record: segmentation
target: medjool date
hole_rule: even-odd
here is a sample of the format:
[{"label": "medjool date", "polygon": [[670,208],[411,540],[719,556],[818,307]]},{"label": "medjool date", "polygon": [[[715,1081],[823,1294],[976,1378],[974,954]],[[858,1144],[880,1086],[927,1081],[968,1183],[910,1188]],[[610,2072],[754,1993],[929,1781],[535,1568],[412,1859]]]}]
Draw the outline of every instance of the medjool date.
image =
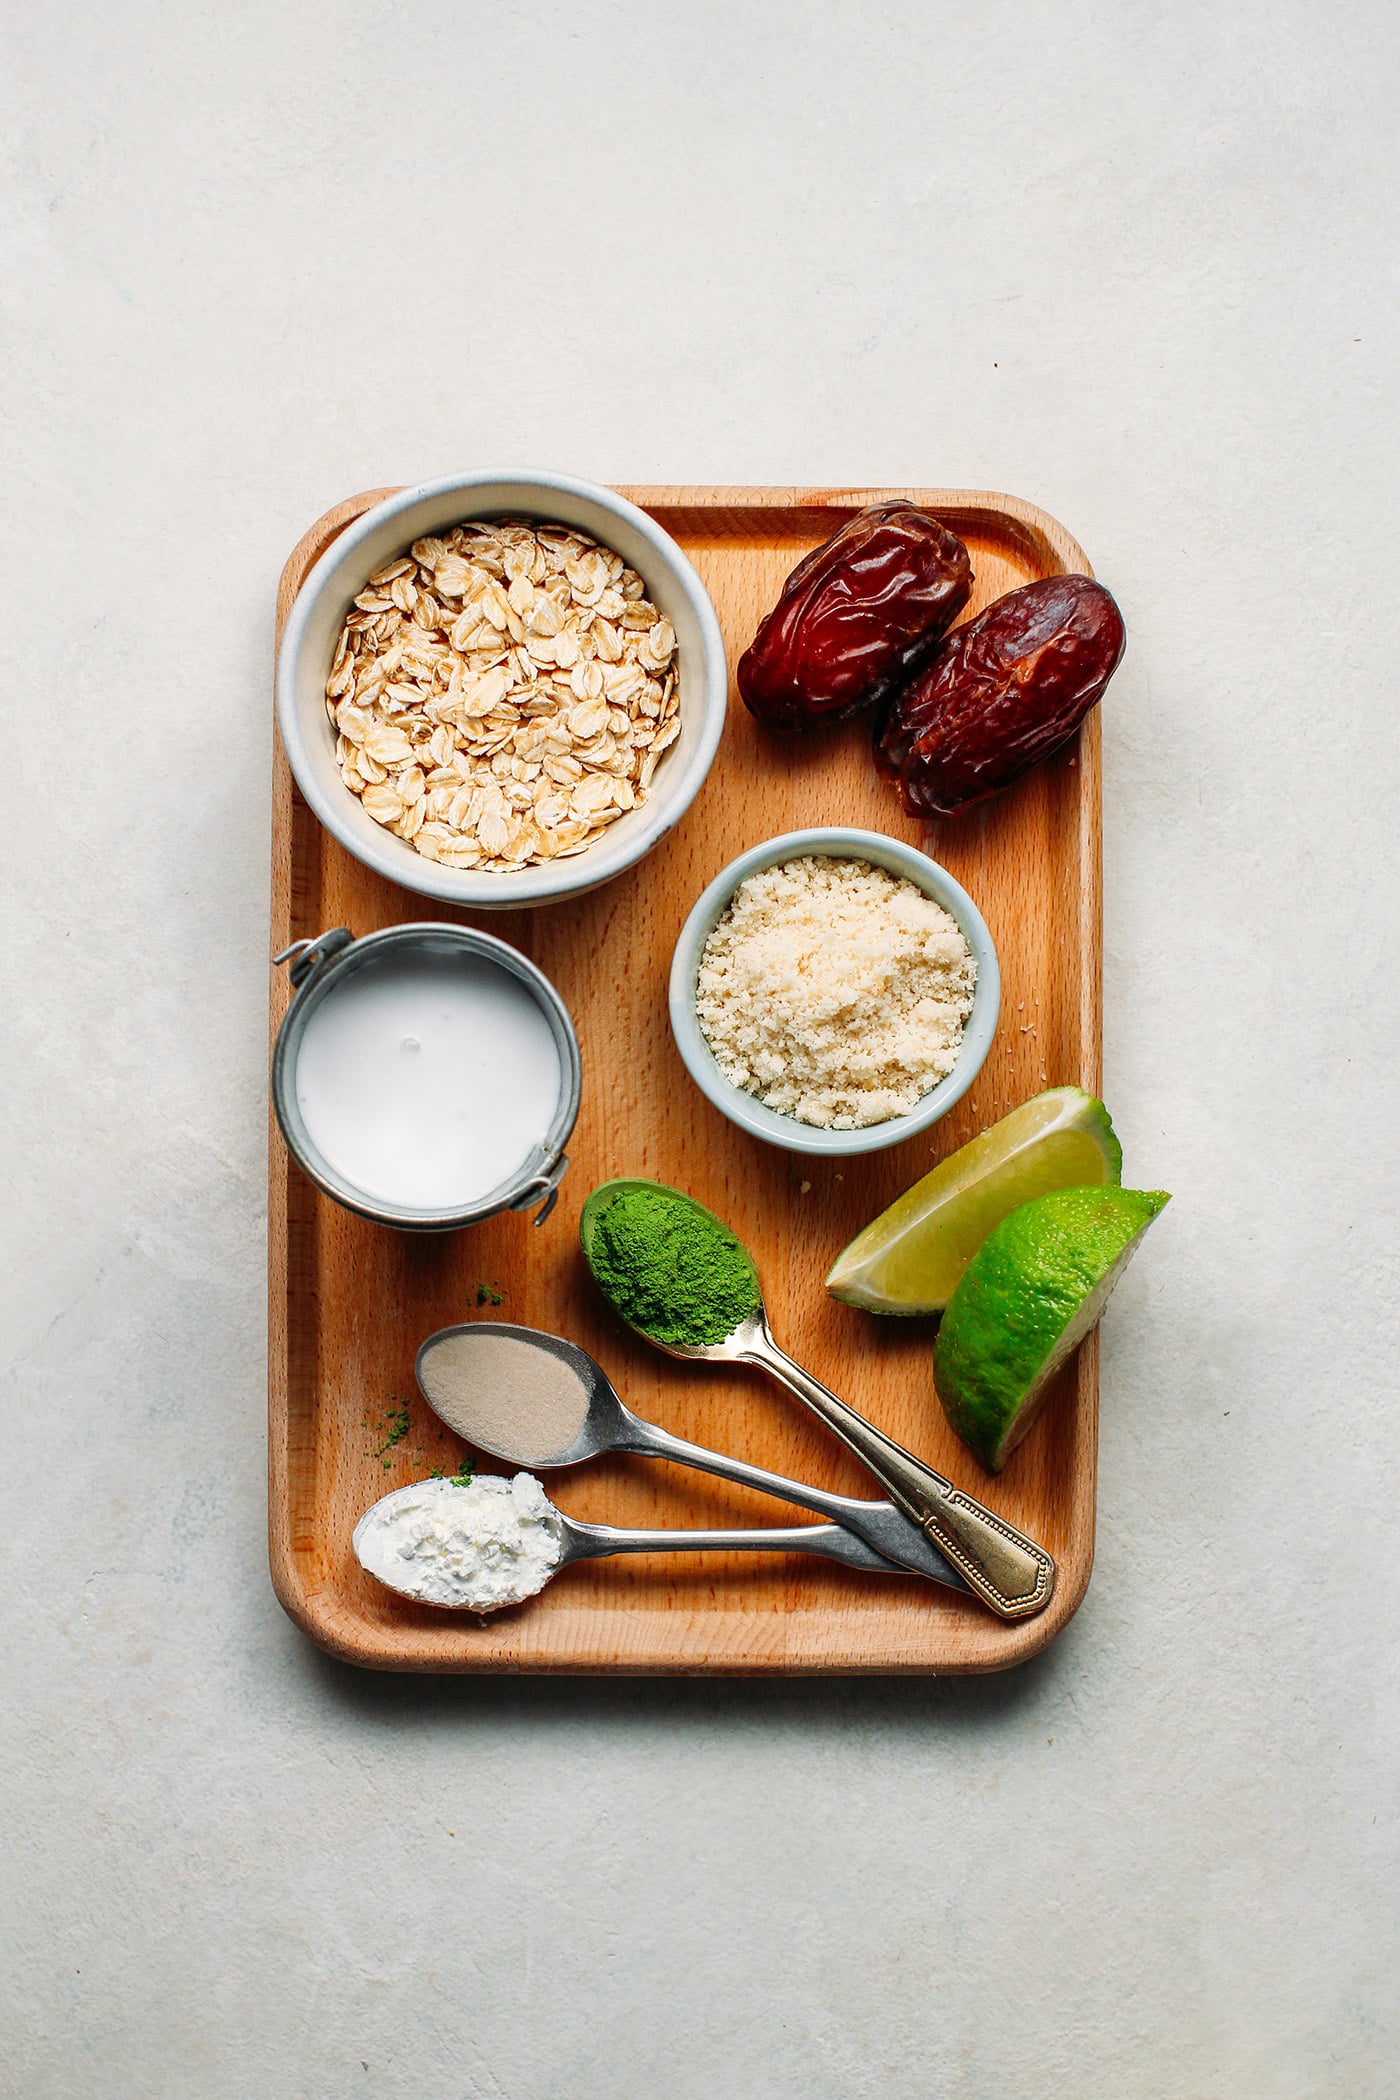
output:
[{"label": "medjool date", "polygon": [[955,633],[938,656],[893,698],[874,742],[879,771],[897,782],[905,809],[912,815],[953,815],[1009,785],[1034,763],[1059,748],[1100,698],[1122,655],[1125,639],[1122,617],[1112,595],[1092,578],[1070,575],[1039,580],[1003,596]]},{"label": "medjool date", "polygon": [[864,509],[793,569],[774,608],[764,618],[736,673],[739,690],[750,712],[770,726],[798,732],[849,717],[885,698],[927,658],[971,594],[972,572],[967,547],[935,517],[906,503],[892,502]]}]

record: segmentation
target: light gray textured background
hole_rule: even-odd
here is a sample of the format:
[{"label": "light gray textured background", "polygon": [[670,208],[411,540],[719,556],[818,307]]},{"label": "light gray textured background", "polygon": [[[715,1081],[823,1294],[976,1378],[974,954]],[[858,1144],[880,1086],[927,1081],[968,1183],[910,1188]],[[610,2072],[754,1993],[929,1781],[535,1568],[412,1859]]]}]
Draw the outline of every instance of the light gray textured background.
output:
[{"label": "light gray textured background", "polygon": [[[319,2100],[331,2095],[682,2100],[1126,2100],[1367,2100],[1397,2091],[1396,1103],[1396,261],[1397,16],[1380,5],[778,4],[12,5],[4,9],[4,603],[6,1635],[3,2017],[6,2088],[34,2100]],[[1087,1604],[1051,1654],[1007,1679],[940,1683],[411,1682],[354,1675],[312,1652],[273,1602],[264,1561],[264,1032],[271,593],[288,546],[326,504],[357,488],[519,458],[611,480],[916,482],[1013,489],[1067,521],[1125,605],[1132,651],[1106,705],[1107,1089],[1137,1179],[1177,1193],[1106,1322],[1099,1562]]]}]

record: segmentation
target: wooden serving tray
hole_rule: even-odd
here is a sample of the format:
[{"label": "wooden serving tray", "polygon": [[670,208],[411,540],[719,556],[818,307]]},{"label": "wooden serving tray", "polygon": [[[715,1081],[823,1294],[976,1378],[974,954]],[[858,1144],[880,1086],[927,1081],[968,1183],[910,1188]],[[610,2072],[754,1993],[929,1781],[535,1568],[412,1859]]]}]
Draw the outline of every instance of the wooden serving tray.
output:
[{"label": "wooden serving tray", "polygon": [[[919,827],[874,773],[867,726],[782,742],[761,732],[731,690],[729,726],[710,777],[684,820],[646,860],[593,894],[548,908],[472,916],[391,885],[344,852],[302,803],[279,745],[274,756],[272,950],[342,923],[356,933],[431,915],[484,925],[530,955],[556,984],[575,1020],[583,1052],[583,1104],[557,1209],[541,1229],[517,1215],[443,1237],[401,1234],[358,1219],[319,1195],[292,1163],[274,1127],[270,1155],[270,1560],[276,1592],[291,1617],[328,1651],[360,1665],[393,1670],[632,1673],[965,1672],[1000,1669],[1043,1649],[1078,1608],[1090,1576],[1095,1512],[1097,1342],[1088,1340],[1005,1474],[991,1481],[947,1429],[931,1381],[932,1321],[877,1319],[829,1299],[821,1282],[834,1254],[898,1193],[981,1127],[1048,1084],[1100,1085],[1100,779],[1098,711],[1060,754],[963,821]],[[1046,1545],[1059,1563],[1056,1594],[1041,1617],[1008,1626],[962,1596],[916,1578],[866,1577],[805,1556],[641,1556],[573,1565],[535,1602],[484,1620],[401,1601],[361,1572],[350,1551],[353,1523],[377,1497],[461,1455],[415,1391],[413,1355],[426,1334],[475,1313],[482,1288],[502,1294],[486,1313],[570,1336],[595,1354],[634,1411],[682,1435],[832,1489],[874,1497],[879,1489],[817,1422],[755,1373],[675,1363],[631,1335],[597,1297],[577,1246],[578,1211],[596,1183],[621,1173],[654,1176],[695,1194],[726,1219],[755,1255],[777,1339],[890,1433]],[[665,988],[674,939],[697,894],[740,850],[783,831],[832,822],[880,830],[918,844],[947,866],[983,909],[999,951],[1005,991],[999,1032],[975,1088],[932,1132],[865,1158],[829,1162],[771,1149],[723,1120],[688,1079],[669,1034]],[[1011,587],[1089,565],[1070,534],[1035,506],[1003,495],[946,490],[624,489],[681,543],[713,596],[733,667],[792,565],[862,505],[900,495],[936,511],[969,543],[976,575],[973,612]],[[625,1526],[780,1524],[804,1519],[771,1499],[653,1459],[615,1458],[547,1476],[549,1491],[571,1515]],[[280,582],[277,633],[308,571],[338,532],[390,490],[377,490],[329,510],[293,551]],[[409,1433],[383,1451],[385,1412],[408,1400]],[[270,977],[274,1036],[289,1000],[285,971]]]}]

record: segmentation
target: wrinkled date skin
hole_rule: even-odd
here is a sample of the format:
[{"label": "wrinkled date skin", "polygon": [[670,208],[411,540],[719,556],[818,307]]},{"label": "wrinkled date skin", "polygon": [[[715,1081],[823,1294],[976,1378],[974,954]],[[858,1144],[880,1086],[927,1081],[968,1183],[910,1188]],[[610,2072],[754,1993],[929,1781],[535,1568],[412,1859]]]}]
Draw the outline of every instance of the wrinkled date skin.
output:
[{"label": "wrinkled date skin", "polygon": [[925,660],[968,599],[973,579],[967,548],[937,518],[906,503],[892,502],[863,510],[795,567],[738,666],[737,683],[748,710],[768,726],[798,732],[845,719],[885,698]]},{"label": "wrinkled date skin", "polygon": [[1071,575],[1039,580],[1003,596],[951,637],[939,656],[894,697],[875,738],[878,770],[896,781],[907,813],[920,816],[951,816],[1000,791],[1067,740],[1105,690],[1126,644],[1122,616],[1109,591],[1089,577]]}]

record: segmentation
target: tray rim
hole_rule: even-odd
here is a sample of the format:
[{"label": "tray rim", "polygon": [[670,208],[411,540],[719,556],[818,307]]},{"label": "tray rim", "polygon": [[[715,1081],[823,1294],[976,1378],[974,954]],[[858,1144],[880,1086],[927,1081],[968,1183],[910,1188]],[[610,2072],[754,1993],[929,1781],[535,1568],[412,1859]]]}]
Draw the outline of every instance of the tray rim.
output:
[{"label": "tray rim", "polygon": [[[872,1655],[860,1646],[795,1660],[734,1650],[723,1655],[628,1659],[619,1640],[633,1613],[595,1613],[600,1648],[611,1634],[613,1657],[468,1658],[440,1653],[439,1628],[406,1630],[389,1640],[341,1607],[333,1585],[312,1586],[297,1563],[290,1519],[290,1320],[288,1300],[288,1182],[293,1169],[269,1110],[268,1301],[268,1432],[269,1566],[274,1593],[291,1620],[328,1654],[359,1667],[399,1673],[612,1676],[923,1676],[985,1674],[1016,1666],[1042,1652],[1063,1630],[1083,1602],[1095,1561],[1099,1332],[1091,1334],[1078,1353],[1075,1415],[1085,1493],[1057,1565],[1057,1586],[1049,1607],[1035,1619],[1008,1623],[980,1616],[955,1657]],[[912,486],[619,484],[615,491],[645,510],[847,510],[893,500],[911,501],[948,517],[977,517],[1060,573],[1094,574],[1082,546],[1057,519],[1033,502],[1001,492]],[[1079,731],[1078,847],[1080,1084],[1099,1095],[1102,1082],[1102,778],[1100,713],[1094,708]],[[292,828],[294,788],[273,709],[270,956],[290,940]],[[302,534],[284,563],[278,582],[273,670],[290,606],[314,563],[350,521],[406,484],[362,491],[331,506]],[[270,968],[269,1041],[274,1041],[290,995],[283,972]]]}]

